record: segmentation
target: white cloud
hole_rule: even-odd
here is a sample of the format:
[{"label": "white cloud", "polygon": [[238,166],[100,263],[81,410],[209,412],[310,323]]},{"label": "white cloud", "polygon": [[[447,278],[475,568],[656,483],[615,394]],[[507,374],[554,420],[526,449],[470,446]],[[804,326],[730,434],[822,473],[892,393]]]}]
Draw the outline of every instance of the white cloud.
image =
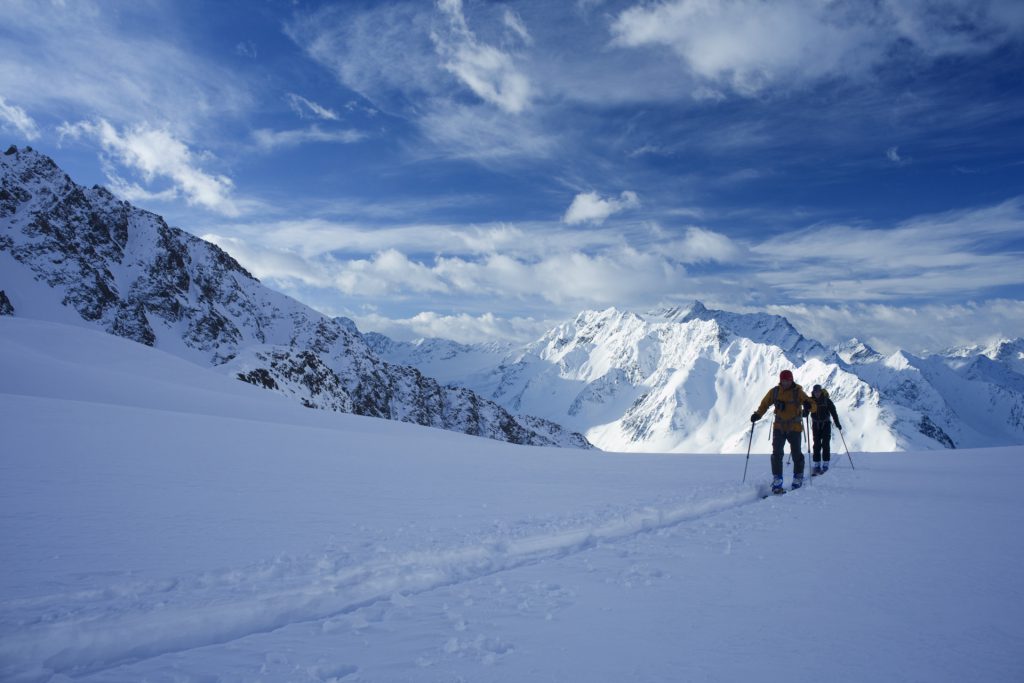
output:
[{"label": "white cloud", "polygon": [[598,225],[602,223],[610,216],[630,208],[634,208],[640,205],[638,195],[632,191],[623,191],[618,199],[612,198],[603,198],[596,192],[578,193],[562,218],[563,222],[572,225],[586,222]]},{"label": "white cloud", "polygon": [[482,259],[439,258],[434,269],[460,292],[473,295],[488,295],[520,297],[526,299],[540,299],[556,304],[573,304],[581,306],[622,304],[648,295],[653,291],[674,291],[681,287],[686,275],[684,267],[657,254],[641,252],[624,245],[590,255],[576,250],[556,253],[534,260],[519,259],[502,254],[494,254]]},{"label": "white cloud", "polygon": [[991,288],[1024,285],[1024,270],[1019,267],[1023,254],[1019,243],[1013,244],[1024,231],[1024,199],[1016,198],[995,206],[920,216],[888,228],[869,228],[840,225],[817,226],[783,235],[750,247],[750,258],[758,264],[758,281],[794,298],[839,301],[880,301],[943,296],[970,296]]},{"label": "white cloud", "polygon": [[399,340],[412,340],[420,338],[443,338],[466,344],[506,341],[524,343],[534,340],[555,325],[558,321],[538,320],[527,317],[501,317],[489,312],[474,316],[466,313],[452,314],[443,314],[431,311],[424,311],[408,318],[390,318],[374,313],[352,316],[361,330],[378,332]]},{"label": "white cloud", "polygon": [[349,295],[356,294],[363,296],[378,296],[403,292],[422,293],[444,293],[450,290],[447,284],[431,267],[412,260],[398,250],[387,250],[376,255],[370,259],[362,259],[344,262],[333,273],[334,285],[341,291]]},{"label": "white cloud", "polygon": [[65,123],[59,130],[62,138],[68,136],[74,138],[89,137],[98,141],[106,152],[112,155],[122,164],[139,172],[148,183],[160,177],[170,180],[175,190],[184,195],[189,204],[196,204],[226,216],[237,216],[242,212],[231,196],[233,184],[229,177],[221,175],[211,175],[199,169],[193,154],[186,144],[175,138],[168,130],[144,125],[128,128],[121,132],[103,118],[95,122]]},{"label": "white cloud", "polygon": [[[630,48],[658,46],[671,49],[700,80],[727,87],[739,95],[754,96],[772,86],[797,86],[826,77],[858,77],[868,74],[873,66],[891,58],[900,44],[911,45],[927,58],[986,52],[1022,34],[1024,19],[1015,0],[980,2],[973,0],[886,0],[876,3],[821,2],[817,0],[719,0],[667,0],[636,5],[621,12],[612,25],[613,44]],[[719,93],[719,88],[696,88],[694,95],[701,100],[706,92]]]},{"label": "white cloud", "polygon": [[258,55],[256,45],[251,41],[242,41],[235,45],[235,53],[250,59],[256,59]]},{"label": "white cloud", "polygon": [[271,280],[287,285],[301,284],[307,286],[332,290],[350,296],[373,298],[414,293],[444,293],[449,291],[449,285],[431,267],[412,260],[398,250],[386,249],[369,257],[343,260],[326,253],[308,255],[251,243],[236,237],[228,237],[216,234],[207,234],[202,237],[226,250],[259,279]]},{"label": "white cloud", "polygon": [[271,223],[233,224],[218,227],[216,232],[253,244],[257,243],[276,250],[298,253],[311,258],[329,253],[363,255],[394,249],[409,253],[425,253],[476,256],[499,252],[513,254],[522,258],[534,258],[550,252],[573,248],[592,248],[614,244],[619,241],[617,235],[595,231],[577,236],[541,228],[528,230],[502,223],[481,226],[441,225],[434,224],[378,226],[314,219],[289,219]]},{"label": "white cloud", "polygon": [[293,93],[289,93],[287,98],[292,109],[301,117],[305,117],[307,111],[321,119],[332,121],[339,120],[339,115],[334,111],[317,103],[299,95]]},{"label": "white cloud", "polygon": [[331,71],[342,84],[359,93],[382,111],[397,115],[408,115],[409,103],[441,95],[441,83],[446,77],[438,62],[435,45],[431,39],[431,18],[419,4],[382,4],[358,11],[341,5],[328,6],[308,14],[299,13],[285,28],[287,35],[313,60]]},{"label": "white cloud", "polygon": [[986,53],[995,47],[1024,33],[1024,9],[1018,0],[890,0],[884,4],[886,16],[897,35],[910,42],[928,57],[934,58],[952,55],[965,55]]},{"label": "white cloud", "polygon": [[300,283],[317,287],[332,287],[330,272],[319,260],[285,250],[271,247],[256,241],[210,233],[200,236],[205,240],[217,245],[229,253],[257,278],[262,280],[271,279],[276,280],[280,283]]},{"label": "white cloud", "polygon": [[156,192],[145,189],[137,183],[129,181],[123,178],[112,168],[110,163],[104,164],[110,190],[119,197],[130,202],[167,202],[175,200],[180,196],[176,188],[172,187]]},{"label": "white cloud", "polygon": [[866,303],[819,305],[804,304],[769,306],[768,311],[785,316],[805,335],[833,345],[856,336],[885,354],[902,348],[913,353],[938,352],[957,345],[992,342],[1002,338],[1024,337],[1024,301],[1007,298],[947,304],[939,303],[912,305],[870,304]]},{"label": "white cloud", "polygon": [[31,140],[38,139],[40,134],[38,127],[34,120],[27,114],[25,110],[8,102],[0,95],[0,126],[6,127],[4,124],[11,126],[26,139]]},{"label": "white cloud", "polygon": [[315,125],[305,129],[278,131],[266,129],[258,129],[253,132],[253,137],[260,148],[267,151],[282,147],[292,147],[311,142],[341,143],[348,144],[358,142],[366,138],[366,134],[360,131],[351,129],[332,131],[326,131]]},{"label": "white cloud", "polygon": [[668,247],[678,260],[684,263],[715,262],[731,262],[741,253],[740,247],[726,235],[695,226],[687,228],[684,239],[680,241],[671,243]]},{"label": "white cloud", "polygon": [[720,2],[705,2],[698,0],[675,0],[652,5],[639,5],[620,13],[612,27],[615,44],[626,47],[664,46],[673,50],[695,74],[710,81],[724,83],[740,94],[755,95],[769,85],[788,80],[816,79],[832,72],[864,69],[863,54],[873,54],[877,34],[867,26],[842,22],[842,17],[830,15],[828,4],[799,0],[779,0],[767,3],[756,0],[724,0]]},{"label": "white cloud", "polygon": [[[310,58],[332,71],[340,82],[372,102],[378,110],[412,121],[424,138],[406,147],[414,157],[471,159],[486,164],[508,163],[524,158],[549,158],[556,142],[532,111],[533,89],[527,76],[518,68],[515,55],[480,41],[466,23],[461,3],[448,1],[429,7],[425,3],[387,4],[359,10],[335,6],[300,15],[285,28],[288,35]],[[465,95],[467,89],[480,100],[469,103]]]},{"label": "white cloud", "polygon": [[912,158],[900,153],[898,146],[893,146],[886,149],[886,157],[889,161],[898,166],[902,166],[910,164],[913,160]]},{"label": "white cloud", "polygon": [[179,137],[193,137],[209,128],[209,124],[247,111],[253,102],[243,77],[161,36],[160,32],[139,31],[138,26],[160,26],[174,10],[173,3],[121,3],[116,8],[93,0],[42,4],[31,0],[6,0],[3,4],[3,19],[7,29],[0,36],[0,93],[19,93],[20,106],[77,118],[103,118],[119,125],[142,120],[161,121]]},{"label": "white cloud", "polygon": [[[913,283],[916,272],[943,251],[978,251],[978,244],[999,244],[1021,231],[1012,207],[1000,205],[991,209],[923,217],[892,228],[897,234],[887,241],[882,231],[862,230],[859,240],[852,233],[820,251],[803,253],[810,242],[792,241],[794,234],[756,244],[741,243],[703,228],[689,228],[680,240],[669,233],[643,250],[600,237],[604,242],[574,246],[569,231],[555,237],[557,226],[527,232],[511,227],[464,236],[457,226],[422,226],[387,230],[378,241],[375,230],[349,227],[332,237],[328,226],[300,226],[274,234],[273,246],[260,245],[255,238],[205,236],[228,251],[257,276],[306,300],[374,302],[383,295],[425,306],[445,306],[457,310],[501,298],[507,311],[525,308],[571,313],[583,309],[613,305],[642,311],[662,301],[698,298],[726,309],[764,310],[786,316],[805,334],[830,344],[856,336],[885,352],[901,347],[915,353],[1024,335],[1024,301],[1012,299],[964,300],[961,291],[1021,279],[1018,252],[962,274],[956,268],[947,276],[925,279],[915,304],[896,303],[879,296],[874,281],[889,282],[883,255],[901,251],[904,240],[926,242],[916,230],[935,235],[942,245],[918,262],[893,262],[894,275]],[[551,326],[548,320],[521,319],[520,324],[483,315],[425,313],[405,319],[354,315],[362,329],[373,329],[398,338],[437,336],[468,342],[505,339],[530,340]],[[724,261],[726,269],[694,277],[681,263],[702,260]],[[379,248],[370,257],[344,258],[332,250],[339,242],[362,248]],[[989,226],[972,244],[949,240],[949,236],[973,227]],[[445,255],[445,243],[464,254],[415,259],[406,254],[436,251]],[[872,258],[881,261],[879,272],[863,270]],[[767,253],[788,257],[775,262]],[[267,234],[257,227],[252,236]]]},{"label": "white cloud", "polygon": [[[1024,232],[1024,197],[993,206],[921,216],[884,228],[855,225],[818,225],[781,235],[738,239],[705,227],[665,228],[648,222],[629,230],[594,228],[581,231],[554,221],[528,224],[377,226],[310,220],[248,225],[226,224],[221,237],[211,237],[259,277],[269,279],[273,286],[306,288],[322,301],[372,302],[384,294],[422,310],[484,308],[499,297],[507,310],[571,311],[611,305],[643,311],[661,301],[699,298],[733,311],[742,302],[753,308],[787,314],[804,333],[831,343],[857,335],[883,350],[896,343],[913,351],[980,340],[978,334],[1024,335],[1021,305],[1008,298],[997,305],[982,300],[1024,285],[1019,238]],[[456,332],[441,334],[442,320],[420,319],[417,335],[431,333],[467,340],[487,335],[481,320],[446,320]],[[414,329],[410,318],[399,326]]]},{"label": "white cloud", "polygon": [[[438,8],[450,19],[446,32],[434,31],[432,36],[438,52],[445,60],[444,67],[457,77],[479,97],[509,113],[518,113],[530,106],[531,90],[529,79],[517,69],[513,57],[497,48],[480,42],[469,28],[462,10],[461,0],[438,0]],[[510,14],[506,11],[505,20],[507,25]],[[518,26],[525,33],[525,29],[520,22]]]},{"label": "white cloud", "polygon": [[506,9],[503,15],[503,20],[505,27],[527,45],[531,45],[533,40],[522,19],[519,15],[510,9]]},{"label": "white cloud", "polygon": [[[300,239],[304,232],[253,233],[256,237],[245,238],[212,233],[203,236],[228,251],[257,277],[299,282],[312,287],[333,288],[349,296],[372,297],[384,294],[402,296],[429,293],[443,294],[460,299],[499,296],[561,303],[613,305],[646,297],[652,292],[679,291],[687,274],[681,263],[655,251],[642,251],[618,243],[589,253],[578,252],[567,235],[559,239],[518,240],[527,243],[523,247],[485,253],[454,255],[452,245],[438,256],[414,259],[406,255],[431,242],[407,243],[400,248],[386,247],[369,256],[347,257],[329,248],[355,232],[351,230],[336,236],[324,235],[314,246]],[[478,248],[495,242],[485,235],[479,245],[465,240],[461,245]],[[362,243],[379,245],[367,232]]]},{"label": "white cloud", "polygon": [[[436,101],[433,106],[420,115],[418,122],[424,134],[431,142],[435,149],[443,150],[444,157],[470,159],[483,163],[546,158],[551,156],[557,148],[557,140],[537,127],[533,121],[524,116],[510,117],[501,111],[482,107],[469,107]],[[432,150],[425,150],[422,155],[429,156]]]}]

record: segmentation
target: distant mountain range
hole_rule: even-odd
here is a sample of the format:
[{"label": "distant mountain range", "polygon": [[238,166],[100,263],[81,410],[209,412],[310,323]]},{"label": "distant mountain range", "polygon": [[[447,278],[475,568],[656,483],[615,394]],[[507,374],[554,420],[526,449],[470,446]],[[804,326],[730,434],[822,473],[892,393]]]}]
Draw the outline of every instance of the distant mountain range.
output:
[{"label": "distant mountain range", "polygon": [[[529,344],[461,344],[439,338],[402,343],[374,333],[363,334],[347,318],[329,318],[261,284],[223,250],[118,199],[102,187],[84,188],[74,183],[51,159],[28,148],[11,147],[0,158],[0,313],[94,327],[154,347],[287,396],[307,406],[417,423],[516,443],[628,451],[733,452],[745,450],[750,429],[748,417],[783,369],[791,368],[805,389],[822,383],[836,403],[850,449],[880,451],[1024,444],[1024,339],[1010,340],[988,347],[966,347],[923,358],[900,352],[886,356],[855,339],[831,349],[802,335],[782,316],[709,310],[699,302],[642,313],[614,309],[583,312]],[[756,438],[762,450],[768,433],[765,419]]]},{"label": "distant mountain range", "polygon": [[[739,314],[709,309],[697,301],[690,305],[640,314],[621,310],[586,311],[524,347],[475,346],[437,340],[402,343],[371,333],[365,338],[380,357],[416,366],[444,381],[464,385],[512,410],[538,415],[582,433],[599,448],[618,451],[733,452],[745,450],[749,434],[749,415],[777,380],[780,371],[789,367],[808,392],[815,383],[826,387],[835,402],[850,449],[877,451],[1024,444],[1024,340],[1006,341],[988,348],[967,348],[922,358],[900,351],[886,357],[855,339],[831,349],[804,337],[783,317],[764,314]],[[767,427],[761,427],[759,445],[767,438]]]},{"label": "distant mountain range", "polygon": [[590,448],[586,439],[540,418],[515,414],[463,387],[444,386],[413,367],[385,362],[371,350],[351,319],[327,317],[263,285],[219,247],[166,224],[161,217],[121,201],[102,187],[85,188],[74,183],[50,158],[29,148],[10,147],[0,158],[0,313],[89,326],[157,348],[290,397],[310,407],[404,421],[521,444]]}]

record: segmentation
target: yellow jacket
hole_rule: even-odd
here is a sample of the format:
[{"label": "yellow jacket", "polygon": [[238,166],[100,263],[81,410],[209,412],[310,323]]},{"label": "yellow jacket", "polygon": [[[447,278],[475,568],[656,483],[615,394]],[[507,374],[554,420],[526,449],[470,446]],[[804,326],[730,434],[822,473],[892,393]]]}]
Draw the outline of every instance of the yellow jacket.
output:
[{"label": "yellow jacket", "polygon": [[817,411],[817,405],[813,398],[807,395],[799,384],[793,383],[791,387],[787,389],[777,386],[767,392],[754,414],[760,419],[770,407],[775,406],[775,418],[774,429],[785,431],[791,431],[802,432],[802,409],[805,402],[809,404],[812,412]]}]

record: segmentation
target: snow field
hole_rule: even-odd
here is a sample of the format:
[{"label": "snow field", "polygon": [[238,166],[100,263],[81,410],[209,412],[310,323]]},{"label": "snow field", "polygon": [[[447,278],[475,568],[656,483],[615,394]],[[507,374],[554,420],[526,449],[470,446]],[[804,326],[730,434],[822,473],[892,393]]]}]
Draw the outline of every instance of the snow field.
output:
[{"label": "snow field", "polygon": [[759,500],[769,475],[765,445],[756,434],[747,485],[741,485],[744,456],[633,455],[516,447],[447,432],[298,408],[276,396],[114,337],[45,323],[0,319],[0,557],[0,680],[176,683],[220,681],[851,681],[1016,681],[1024,678],[1024,594],[1022,525],[1023,449],[855,455],[855,472],[838,452],[831,472],[800,492]]},{"label": "snow field", "polygon": [[[55,399],[2,395],[0,405],[6,415],[26,410],[10,442],[15,455],[7,459],[18,490],[4,519],[22,521],[3,530],[11,561],[2,577],[7,595],[25,595],[7,602],[0,662],[42,662],[45,669],[79,675],[117,664],[220,643],[351,612],[398,595],[414,594],[578,552],[600,544],[693,519],[760,499],[759,489],[735,486],[713,497],[637,509],[620,506],[568,517],[517,523],[510,529],[500,518],[478,530],[461,508],[463,495],[440,501],[449,520],[427,530],[435,535],[423,549],[416,546],[414,520],[398,520],[414,528],[376,529],[366,525],[390,514],[415,515],[417,511],[387,496],[390,486],[420,498],[415,503],[429,508],[433,491],[389,472],[388,463],[353,463],[331,444],[339,433],[314,434],[237,420]],[[201,563],[214,558],[227,564],[238,560],[237,549],[268,533],[278,539],[306,521],[324,527],[315,537],[345,535],[359,540],[358,549],[327,549],[315,557],[281,557],[234,569],[204,570]],[[318,520],[295,497],[312,494],[309,480],[324,472],[321,458],[281,455],[290,443],[301,442],[338,460],[330,470],[335,487],[316,490]],[[340,478],[343,472],[360,480],[360,489],[379,476],[376,507]],[[140,451],[134,441],[164,430],[172,432]],[[357,528],[333,528],[334,514],[363,521]],[[393,550],[376,542],[380,537],[400,541],[413,549]],[[352,438],[348,446],[372,451],[372,439]],[[39,584],[64,588],[54,594],[32,595]],[[116,433],[96,427],[113,423],[132,426]],[[289,481],[295,488],[267,486],[267,481]],[[414,454],[429,469],[431,453]],[[449,470],[454,486],[461,487],[459,471]],[[14,665],[4,675],[25,675]],[[478,495],[479,510],[492,506]],[[265,482],[246,492],[254,478]],[[36,509],[47,498],[52,505]]]}]

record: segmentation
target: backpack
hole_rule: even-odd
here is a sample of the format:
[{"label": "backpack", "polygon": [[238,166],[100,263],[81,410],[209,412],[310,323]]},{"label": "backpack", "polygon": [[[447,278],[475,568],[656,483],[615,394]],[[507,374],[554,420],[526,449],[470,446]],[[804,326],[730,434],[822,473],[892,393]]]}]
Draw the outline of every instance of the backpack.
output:
[{"label": "backpack", "polygon": [[803,388],[794,382],[790,392],[793,399],[792,401],[780,401],[779,396],[780,387],[776,385],[773,389],[773,402],[775,406],[776,412],[784,411],[786,403],[794,403],[799,404],[797,391]]},{"label": "backpack", "polygon": [[[790,392],[792,399],[791,401],[784,401],[779,399],[779,387],[775,386],[773,390],[773,399],[775,410],[775,424],[785,429],[787,425],[791,428],[794,424],[799,428],[801,421],[801,410],[798,392],[803,388],[794,382]],[[791,403],[796,404],[797,408],[796,417],[788,419],[782,419],[781,414],[785,409],[786,403]]]},{"label": "backpack", "polygon": [[831,402],[829,393],[825,388],[821,388],[821,394],[820,398],[814,399],[818,409],[812,414],[813,421],[817,423],[825,422],[829,422],[830,408]]}]

